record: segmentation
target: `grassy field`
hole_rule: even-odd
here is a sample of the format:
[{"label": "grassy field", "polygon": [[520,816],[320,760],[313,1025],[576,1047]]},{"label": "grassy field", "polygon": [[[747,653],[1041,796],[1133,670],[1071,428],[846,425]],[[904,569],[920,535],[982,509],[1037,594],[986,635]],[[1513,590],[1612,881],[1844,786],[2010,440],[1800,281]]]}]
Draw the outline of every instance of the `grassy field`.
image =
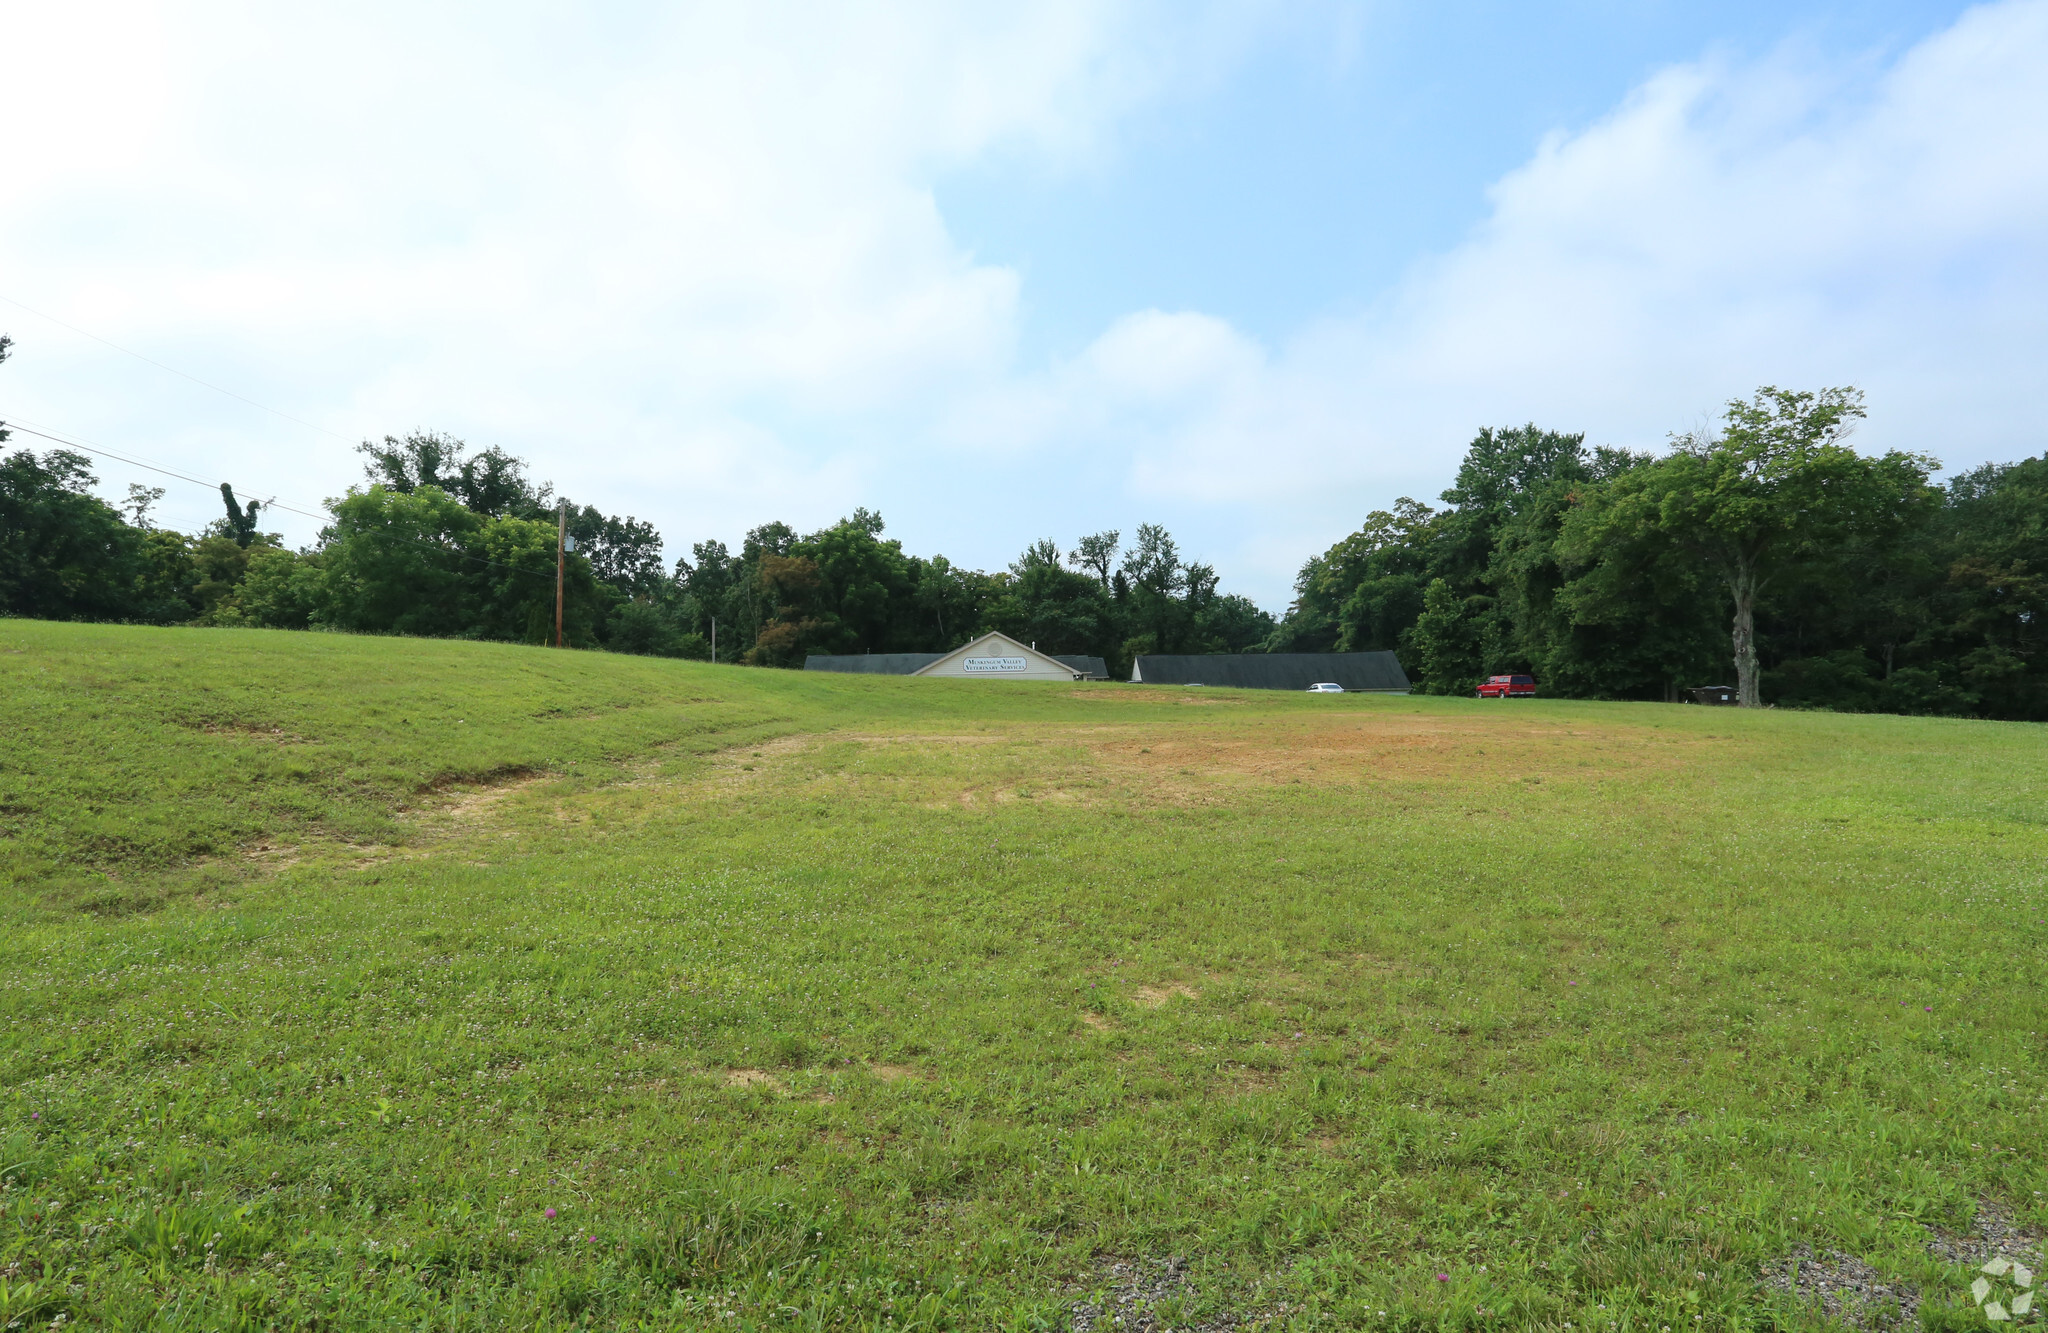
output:
[{"label": "grassy field", "polygon": [[1221,1327],[1637,1330],[1818,1327],[1823,1313],[1761,1278],[1802,1246],[1865,1260],[1935,1328],[1983,1326],[1966,1293],[1972,1228],[2041,1229],[2048,882],[2048,732],[2026,725],[1685,708],[825,677],[492,645],[0,621],[0,829],[6,928],[0,970],[0,1325],[114,1328],[910,1328]]}]

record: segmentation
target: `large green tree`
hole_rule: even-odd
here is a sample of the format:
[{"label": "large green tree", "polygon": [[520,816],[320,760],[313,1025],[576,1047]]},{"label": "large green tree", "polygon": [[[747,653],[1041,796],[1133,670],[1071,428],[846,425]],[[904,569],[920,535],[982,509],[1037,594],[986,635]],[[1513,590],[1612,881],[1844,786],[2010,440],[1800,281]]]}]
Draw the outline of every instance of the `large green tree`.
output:
[{"label": "large green tree", "polygon": [[1125,582],[1124,615],[1128,636],[1124,653],[1132,657],[1148,653],[1184,653],[1198,647],[1193,641],[1195,605],[1189,600],[1191,567],[1185,562],[1177,542],[1163,525],[1142,522],[1137,528],[1134,542],[1125,554],[1119,570]]},{"label": "large green tree", "polygon": [[1578,539],[1587,546],[1669,547],[1700,563],[1725,590],[1730,617],[1729,638],[1739,701],[1745,708],[1762,706],[1755,620],[1760,595],[1791,572],[1850,541],[1876,539],[1908,522],[1914,511],[1934,499],[1926,478],[1934,463],[1923,456],[1895,452],[1867,459],[1843,442],[1856,420],[1864,416],[1861,393],[1851,387],[1799,392],[1766,385],[1749,400],[1730,400],[1720,432],[1681,437],[1672,456],[1614,479],[1607,503],[1590,512]]},{"label": "large green tree", "polygon": [[341,629],[445,637],[461,636],[474,620],[476,601],[471,554],[485,519],[434,484],[403,492],[378,483],[332,503],[333,522],[320,534],[327,561],[321,621]]},{"label": "large green tree", "polygon": [[66,450],[52,450],[40,456],[24,448],[0,458],[0,607],[8,614],[50,619],[153,619],[158,617],[137,591],[150,570],[143,533],[125,523],[118,511],[91,492],[97,481],[85,456]]},{"label": "large green tree", "polygon": [[428,431],[364,442],[356,451],[364,456],[368,482],[405,495],[424,487],[434,487],[480,515],[488,517],[514,516],[535,519],[547,517],[555,508],[552,485],[535,485],[526,475],[526,462],[493,445],[471,456],[467,443],[451,435]]},{"label": "large green tree", "polygon": [[1113,600],[1100,577],[1067,567],[1055,542],[1049,539],[1032,544],[1010,567],[1001,593],[986,609],[986,625],[1052,654],[1116,656],[1120,629]]},{"label": "large green tree", "polygon": [[1446,695],[1464,693],[1476,685],[1478,654],[1473,621],[1446,577],[1433,578],[1424,591],[1422,610],[1416,621],[1410,637],[1417,693]]}]

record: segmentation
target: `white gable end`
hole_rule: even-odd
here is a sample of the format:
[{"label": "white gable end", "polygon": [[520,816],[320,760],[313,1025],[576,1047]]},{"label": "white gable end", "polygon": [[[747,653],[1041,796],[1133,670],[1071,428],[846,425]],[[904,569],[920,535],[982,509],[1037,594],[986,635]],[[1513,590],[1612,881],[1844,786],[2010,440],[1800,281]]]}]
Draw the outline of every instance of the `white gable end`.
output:
[{"label": "white gable end", "polygon": [[914,675],[988,679],[1073,681],[1081,676],[1074,669],[1000,632],[993,632],[977,639],[917,671]]}]

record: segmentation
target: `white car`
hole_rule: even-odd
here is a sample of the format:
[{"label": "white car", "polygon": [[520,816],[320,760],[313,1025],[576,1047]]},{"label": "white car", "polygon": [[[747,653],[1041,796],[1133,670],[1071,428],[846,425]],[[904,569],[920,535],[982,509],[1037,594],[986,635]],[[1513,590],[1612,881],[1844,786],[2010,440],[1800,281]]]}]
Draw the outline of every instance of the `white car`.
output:
[{"label": "white car", "polygon": [[1341,693],[1345,692],[1342,686],[1336,683],[1324,682],[1311,684],[1306,691],[1312,693]]}]

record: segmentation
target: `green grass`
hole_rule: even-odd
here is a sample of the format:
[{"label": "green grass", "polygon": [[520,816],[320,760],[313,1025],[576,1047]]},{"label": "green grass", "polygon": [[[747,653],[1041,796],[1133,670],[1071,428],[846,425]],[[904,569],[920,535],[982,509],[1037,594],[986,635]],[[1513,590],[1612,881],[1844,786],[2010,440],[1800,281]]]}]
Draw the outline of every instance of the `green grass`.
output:
[{"label": "green grass", "polygon": [[1629,705],[1376,698],[811,676],[510,647],[308,635],[69,626],[0,621],[0,848],[8,865],[0,996],[0,1316],[113,1328],[1058,1328],[1115,1261],[1189,1260],[1170,1319],[1252,1314],[1292,1328],[1798,1328],[1818,1317],[1759,1287],[1758,1270],[1800,1244],[1849,1251],[1930,1292],[1930,1321],[1960,1327],[1966,1274],[1926,1254],[1927,1228],[1966,1229],[1981,1199],[2042,1224],[2048,733],[2026,725]]}]

